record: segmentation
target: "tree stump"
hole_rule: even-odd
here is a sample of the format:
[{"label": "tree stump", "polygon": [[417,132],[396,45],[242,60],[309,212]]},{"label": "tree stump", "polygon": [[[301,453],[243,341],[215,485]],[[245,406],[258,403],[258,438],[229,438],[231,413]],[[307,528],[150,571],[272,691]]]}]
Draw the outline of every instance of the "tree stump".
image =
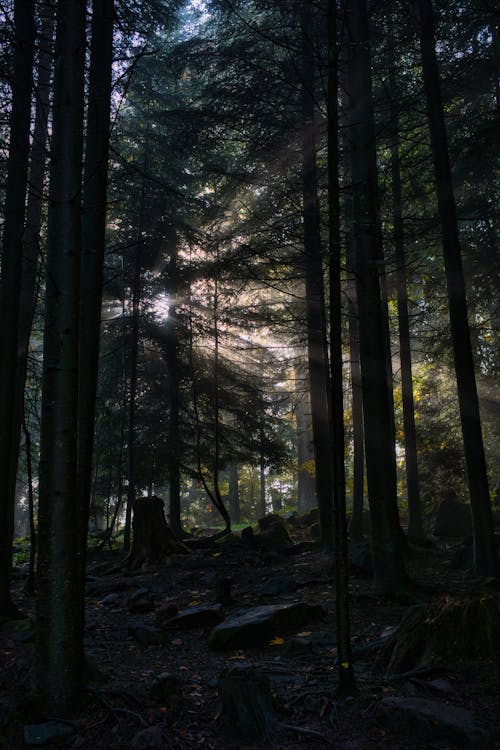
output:
[{"label": "tree stump", "polygon": [[404,615],[400,624],[383,651],[382,658],[388,661],[387,676],[400,674],[416,670],[423,670],[477,657],[496,658],[500,657],[500,601],[497,597],[477,594],[459,597],[446,597],[439,601],[428,606],[411,607]]},{"label": "tree stump", "polygon": [[134,505],[133,532],[133,540],[131,550],[125,562],[125,567],[131,570],[135,570],[143,566],[156,565],[160,563],[167,557],[173,554],[188,554],[189,550],[172,532],[168,526],[165,517],[163,500],[157,496],[137,498]]},{"label": "tree stump", "polygon": [[224,726],[241,737],[253,739],[261,739],[268,738],[282,728],[275,712],[269,681],[265,675],[251,667],[237,664],[219,678],[218,691],[220,705],[218,715],[221,719]]}]

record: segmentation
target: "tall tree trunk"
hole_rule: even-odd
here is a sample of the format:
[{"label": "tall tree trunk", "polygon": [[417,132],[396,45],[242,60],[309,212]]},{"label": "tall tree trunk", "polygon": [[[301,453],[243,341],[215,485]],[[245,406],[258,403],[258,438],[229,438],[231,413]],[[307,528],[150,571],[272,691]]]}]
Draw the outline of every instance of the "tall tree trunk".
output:
[{"label": "tall tree trunk", "polygon": [[80,624],[83,618],[84,594],[79,566],[81,544],[80,513],[77,507],[77,429],[80,268],[81,258],[81,190],[84,104],[85,4],[79,0],[68,0],[58,4],[55,83],[47,247],[47,259],[39,502],[39,535],[37,585],[36,681],[39,696],[46,709],[53,715],[66,715],[75,708],[80,691],[83,665],[83,642]]},{"label": "tall tree trunk", "polygon": [[328,7],[328,192],[330,308],[330,353],[332,424],[334,519],[334,548],[336,623],[338,659],[338,693],[342,695],[352,694],[355,690],[350,631],[346,500],[345,445],[343,394],[341,261],[340,202],[339,180],[338,115],[338,56],[336,0],[329,0]]},{"label": "tall tree trunk", "polygon": [[394,232],[394,240],[397,270],[396,274],[401,376],[406,478],[408,505],[408,536],[417,539],[423,538],[423,534],[419,485],[417,450],[413,388],[407,284],[400,161],[399,114],[397,105],[399,88],[394,57],[395,40],[392,31],[392,20],[389,16],[389,33],[388,37],[389,55],[390,123],[390,139],[392,182],[392,209]]},{"label": "tall tree trunk", "polygon": [[23,424],[22,424],[25,441],[28,505],[30,536],[30,549],[28,575],[26,583],[26,592],[32,597],[35,593],[35,567],[37,543],[37,533],[35,519],[34,486],[33,480],[32,451],[31,434],[28,427],[25,413],[23,413]]},{"label": "tall tree trunk", "polygon": [[304,1],[301,5],[302,62],[301,100],[302,104],[303,153],[302,160],[304,258],[306,293],[306,310],[308,349],[308,362],[310,379],[312,424],[316,474],[316,487],[320,519],[322,545],[327,549],[333,549],[333,527],[331,446],[328,394],[328,367],[326,351],[326,323],[324,289],[323,263],[320,232],[320,221],[317,191],[316,142],[314,86],[315,75],[311,9]]},{"label": "tall tree trunk", "polygon": [[169,485],[169,527],[177,537],[183,534],[181,519],[180,476],[180,425],[179,421],[180,407],[180,378],[178,357],[179,351],[179,325],[177,309],[175,303],[179,281],[177,238],[175,228],[172,224],[169,228],[170,250],[170,260],[168,268],[168,275],[169,291],[174,303],[169,306],[168,324],[169,328],[169,337],[167,347],[167,366],[169,381],[169,458],[168,463]]},{"label": "tall tree trunk", "polygon": [[235,462],[231,462],[229,470],[229,506],[232,523],[240,523],[241,519],[238,478],[238,467]]},{"label": "tall tree trunk", "polygon": [[[298,474],[297,497],[297,509],[299,514],[307,511],[317,505],[315,486],[315,481],[312,469],[314,463],[313,442],[311,427],[311,414],[309,393],[303,390],[303,379],[298,377],[298,370],[296,374],[295,386],[296,408],[295,406]],[[308,375],[303,375],[308,380]]]},{"label": "tall tree trunk", "polygon": [[15,481],[20,432],[14,423],[16,407],[16,380],[20,374],[17,368],[19,332],[23,233],[25,222],[25,204],[27,185],[35,27],[34,22],[34,3],[30,0],[15,0],[14,5],[14,40],[12,97],[6,191],[5,197],[0,286],[0,318],[3,322],[0,331],[0,444],[0,475],[2,483],[0,494],[0,615],[17,614],[11,599],[10,580],[12,557],[12,543],[14,527]]},{"label": "tall tree trunk", "polygon": [[441,224],[443,251],[449,306],[451,334],[454,356],[458,395],[472,515],[474,548],[474,569],[482,575],[493,576],[498,572],[498,562],[496,553],[493,522],[483,441],[469,325],[465,283],[462,262],[456,210],[441,92],[439,72],[435,48],[434,15],[431,0],[418,0],[421,25],[420,41],[424,82],[427,101],[428,116],[437,193],[438,208]]},{"label": "tall tree trunk", "polygon": [[[84,586],[93,456],[96,400],[99,359],[101,311],[105,246],[106,209],[110,123],[111,78],[113,54],[113,30],[114,0],[93,0],[92,8],[91,41],[83,196],[80,329],[78,416],[78,497],[80,554],[79,558],[81,585]],[[80,627],[83,635],[84,623],[83,618]]]},{"label": "tall tree trunk", "polygon": [[260,517],[265,517],[267,509],[266,504],[266,491],[265,468],[265,463],[262,451],[259,458],[259,487],[260,509]]},{"label": "tall tree trunk", "polygon": [[367,476],[372,529],[373,583],[375,588],[384,592],[392,592],[404,586],[406,578],[401,546],[397,496],[396,465],[391,385],[388,381],[387,317],[383,312],[379,270],[381,257],[374,119],[371,77],[371,61],[366,0],[350,0],[348,22],[350,38],[350,53],[348,79],[350,103],[350,129],[351,176],[353,187],[353,225],[359,322]]},{"label": "tall tree trunk", "polygon": [[[231,528],[231,519],[222,499],[219,483],[220,447],[220,408],[219,385],[219,327],[218,323],[219,307],[219,283],[217,275],[216,276],[214,286],[214,370],[213,374],[214,380],[214,449],[213,472],[212,477],[213,481],[215,504],[225,523],[225,531],[230,532]],[[218,275],[219,259],[219,250],[217,246],[216,269]]]},{"label": "tall tree trunk", "polygon": [[343,168],[346,187],[344,191],[345,240],[347,275],[347,299],[350,365],[352,428],[353,438],[353,473],[352,512],[349,533],[352,540],[360,540],[363,535],[364,487],[364,442],[363,403],[359,335],[359,323],[356,285],[354,245],[352,227],[352,187],[350,183],[350,159],[348,138],[343,138],[344,160]]},{"label": "tall tree trunk", "polygon": [[123,552],[130,552],[132,523],[132,515],[136,494],[135,469],[135,438],[136,416],[137,375],[138,365],[139,324],[141,293],[141,269],[140,254],[143,238],[143,231],[142,227],[145,195],[144,196],[144,182],[141,191],[139,222],[137,241],[134,262],[134,270],[132,286],[132,308],[131,327],[129,392],[127,434],[127,477],[128,481],[127,490],[126,516],[124,533]]}]

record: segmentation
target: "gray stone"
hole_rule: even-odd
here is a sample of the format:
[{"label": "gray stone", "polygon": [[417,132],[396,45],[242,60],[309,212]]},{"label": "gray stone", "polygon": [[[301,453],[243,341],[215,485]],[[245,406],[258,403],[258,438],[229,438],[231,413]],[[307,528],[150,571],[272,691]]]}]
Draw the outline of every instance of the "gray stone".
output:
[{"label": "gray stone", "polygon": [[179,705],[181,685],[180,677],[176,674],[164,672],[153,679],[150,685],[150,692],[153,698],[163,705],[172,709]]},{"label": "gray stone", "polygon": [[422,741],[433,740],[443,737],[451,738],[455,743],[466,744],[473,743],[474,747],[486,747],[486,735],[475,723],[473,716],[467,709],[455,707],[444,702],[415,697],[391,697],[383,699],[380,706],[381,718],[385,723],[398,732]]},{"label": "gray stone", "polygon": [[291,578],[279,576],[281,577],[270,578],[263,586],[261,592],[263,596],[275,596],[277,595],[294,593],[297,588],[296,584]]},{"label": "gray stone", "polygon": [[57,721],[50,721],[45,723],[28,725],[24,725],[24,741],[26,745],[35,746],[42,746],[50,743],[59,741],[67,738],[74,733],[74,729],[72,725],[68,723]]},{"label": "gray stone", "polygon": [[298,629],[312,622],[316,622],[325,616],[325,610],[320,606],[298,602],[285,605],[269,605],[257,607],[234,615],[213,629],[209,637],[209,647],[214,650],[232,649],[266,645],[273,638]]},{"label": "gray stone", "polygon": [[165,641],[165,633],[159,628],[139,623],[130,623],[128,627],[128,633],[139,643],[143,645],[162,645]]},{"label": "gray stone", "polygon": [[224,620],[224,614],[221,604],[205,605],[194,606],[179,612],[169,619],[163,622],[163,627],[168,629],[189,628],[199,628],[212,627],[220,623]]},{"label": "gray stone", "polygon": [[119,594],[115,593],[108,593],[104,598],[100,600],[99,604],[105,605],[112,606],[120,604],[121,600],[121,596]]},{"label": "gray stone", "polygon": [[132,613],[144,613],[152,610],[154,605],[153,599],[149,591],[144,588],[140,588],[133,593],[127,600],[127,608]]}]

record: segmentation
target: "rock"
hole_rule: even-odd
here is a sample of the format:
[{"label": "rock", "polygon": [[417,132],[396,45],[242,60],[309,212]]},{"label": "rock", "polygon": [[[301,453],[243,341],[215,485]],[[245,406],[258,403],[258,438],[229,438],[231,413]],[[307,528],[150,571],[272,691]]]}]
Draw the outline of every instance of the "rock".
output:
[{"label": "rock", "polygon": [[380,706],[380,716],[383,721],[399,733],[412,737],[412,741],[428,741],[444,737],[452,739],[455,743],[466,744],[473,743],[474,748],[485,747],[486,738],[485,734],[475,723],[472,714],[466,709],[462,707],[458,708],[443,702],[424,698],[412,697],[391,697],[383,699]]},{"label": "rock", "polygon": [[310,623],[320,620],[325,616],[325,610],[320,606],[298,602],[286,605],[269,605],[257,607],[235,615],[213,629],[209,637],[209,647],[214,650],[243,648],[261,645],[265,645],[276,636],[299,629]]},{"label": "rock", "polygon": [[155,620],[157,625],[162,626],[176,615],[177,615],[179,611],[179,607],[176,601],[171,599],[163,602],[157,609],[155,613]]},{"label": "rock", "polygon": [[166,707],[173,711],[178,705],[180,699],[181,687],[181,682],[179,676],[172,673],[164,672],[157,676],[150,684],[149,689],[152,697],[162,705]]},{"label": "rock", "polygon": [[121,598],[119,594],[115,593],[110,593],[105,596],[98,602],[102,605],[111,606],[119,605],[121,602]]},{"label": "rock", "polygon": [[162,645],[165,641],[165,633],[159,628],[139,623],[131,623],[128,627],[128,633],[139,643],[143,645]]},{"label": "rock", "polygon": [[438,509],[434,530],[435,536],[454,537],[466,537],[472,535],[472,523],[470,510],[470,506],[461,502],[450,495],[441,502]]},{"label": "rock", "polygon": [[37,746],[42,746],[50,743],[54,743],[70,737],[74,732],[74,728],[70,723],[62,722],[54,720],[39,724],[24,725],[24,741],[26,745]]},{"label": "rock", "polygon": [[316,522],[319,522],[319,509],[317,508],[313,508],[304,514],[298,517],[296,520],[300,522],[302,526],[307,527]]},{"label": "rock", "polygon": [[163,627],[168,629],[189,628],[200,628],[213,627],[224,620],[224,615],[221,603],[213,605],[202,605],[191,607],[185,610],[180,611],[169,619],[163,622]]},{"label": "rock", "polygon": [[313,651],[313,642],[312,638],[298,637],[294,637],[287,640],[285,644],[284,650],[287,655],[292,656],[310,655]]},{"label": "rock", "polygon": [[295,592],[297,588],[296,583],[291,578],[283,576],[272,578],[267,580],[261,590],[261,594],[264,596],[275,596],[285,594],[290,594]]},{"label": "rock", "polygon": [[269,514],[265,516],[260,518],[259,518],[257,523],[260,531],[264,531],[274,526],[279,526],[286,529],[286,525],[284,519],[280,516],[276,514]]},{"label": "rock", "polygon": [[140,588],[133,593],[127,600],[127,607],[130,613],[144,613],[152,610],[154,605],[152,597],[148,589]]},{"label": "rock", "polygon": [[132,750],[163,750],[166,746],[168,738],[165,728],[163,724],[158,724],[137,732],[132,739],[130,746]]}]

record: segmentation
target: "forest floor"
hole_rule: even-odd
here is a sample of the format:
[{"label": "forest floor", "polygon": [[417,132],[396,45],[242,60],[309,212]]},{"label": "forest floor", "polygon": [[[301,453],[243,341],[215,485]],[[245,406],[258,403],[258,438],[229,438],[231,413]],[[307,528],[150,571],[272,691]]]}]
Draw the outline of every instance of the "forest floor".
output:
[{"label": "forest floor", "polygon": [[[451,750],[460,747],[500,748],[500,662],[483,658],[465,659],[461,653],[444,665],[419,673],[387,679],[378,648],[398,624],[411,602],[408,598],[384,598],[373,593],[369,575],[354,569],[351,576],[351,613],[357,695],[346,700],[336,700],[335,597],[328,554],[312,549],[287,557],[255,550],[214,546],[171,558],[159,567],[131,573],[119,567],[121,553],[113,551],[91,553],[88,573],[86,650],[92,667],[86,681],[89,686],[80,713],[65,724],[72,733],[57,743],[49,742],[45,747],[98,750],[261,750],[302,750],[326,747],[341,750]],[[302,628],[299,633],[282,632],[261,647],[217,652],[208,649],[208,628],[168,630],[162,643],[139,643],[130,623],[145,627],[142,640],[154,639],[161,612],[215,603],[215,582],[221,578],[231,578],[233,603],[225,608],[226,616],[245,608],[300,601],[325,607],[325,619]],[[0,625],[0,749],[22,750],[25,726],[34,723],[26,697],[30,690],[33,654],[32,620]],[[234,736],[223,726],[217,698],[219,676],[235,664],[253,666],[268,677],[281,724],[276,732],[261,741]],[[412,548],[406,562],[412,579],[422,586],[420,600],[427,603],[442,596],[476,593],[484,583],[449,565],[456,543],[441,543],[430,549]],[[443,714],[455,707],[464,718],[465,732],[443,728],[432,711]],[[34,604],[22,592],[26,570],[19,566],[15,573],[17,600],[31,618]],[[414,703],[431,707],[431,715],[422,720],[398,710]],[[169,672],[170,690],[163,700],[154,687],[156,677]],[[137,589],[144,589],[145,613],[129,612]],[[296,530],[294,542],[304,540],[304,531]]]}]

